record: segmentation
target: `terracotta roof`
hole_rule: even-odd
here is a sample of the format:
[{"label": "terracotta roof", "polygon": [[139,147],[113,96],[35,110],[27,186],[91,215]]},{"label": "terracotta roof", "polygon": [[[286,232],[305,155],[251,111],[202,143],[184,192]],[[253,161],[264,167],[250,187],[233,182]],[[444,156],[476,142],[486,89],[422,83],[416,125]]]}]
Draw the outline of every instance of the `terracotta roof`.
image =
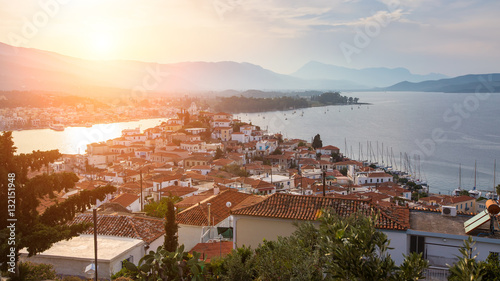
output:
[{"label": "terracotta roof", "polygon": [[182,209],[186,209],[203,201],[213,196],[213,189],[210,190],[199,194],[184,198],[183,200],[175,204],[176,207]]},{"label": "terracotta roof", "polygon": [[211,170],[211,166],[209,165],[196,165],[191,167],[188,169],[195,170],[199,169],[202,170]]},{"label": "terracotta roof", "polygon": [[197,191],[199,190],[196,188],[191,187],[175,186],[169,186],[161,189],[160,188],[161,195],[164,196],[177,196],[181,197]]},{"label": "terracotta roof", "polygon": [[[239,204],[252,195],[239,192],[233,189],[228,189],[204,201],[181,212],[177,216],[177,222],[181,224],[203,226],[208,225],[208,203],[210,203],[210,225],[216,225],[225,219],[230,216],[230,210],[234,208]],[[231,202],[231,207],[227,208],[226,204],[227,202]]]},{"label": "terracotta roof", "polygon": [[458,203],[473,200],[475,200],[475,198],[467,195],[463,195],[461,196],[453,197],[445,199],[443,203],[453,203],[451,204]]},{"label": "terracotta roof", "polygon": [[134,194],[128,193],[123,193],[109,201],[112,202],[118,203],[124,207],[127,207],[133,203],[138,199],[139,199],[139,196]]},{"label": "terracotta roof", "polygon": [[[134,238],[143,240],[149,244],[161,236],[165,234],[164,225],[164,221],[161,219],[145,217],[122,215],[109,215],[97,214],[97,230],[98,235]],[[83,223],[81,222],[93,223],[93,215],[88,213],[77,214],[70,224]],[[91,227],[86,231],[81,234],[93,234],[93,227]]]},{"label": "terracotta roof", "polygon": [[376,227],[382,229],[405,230],[410,226],[406,222],[408,218],[400,218],[399,215],[404,216],[404,212],[398,213],[393,212],[389,214],[381,208],[373,204],[368,200],[358,200],[323,197],[317,197],[276,193],[259,203],[252,206],[232,211],[232,215],[241,215],[265,217],[298,220],[316,220],[321,214],[321,209],[326,208],[331,208],[339,215],[343,217],[347,216],[359,211],[366,215],[370,215],[379,211],[380,213]]},{"label": "terracotta roof", "polygon": [[331,145],[327,145],[329,146],[322,147],[319,149],[324,150],[340,150],[339,148]]},{"label": "terracotta roof", "polygon": [[367,176],[368,178],[377,177],[388,177],[392,178],[393,176],[384,172],[370,172],[372,173],[368,173]]},{"label": "terracotta roof", "polygon": [[334,163],[335,166],[340,165],[340,166],[347,165],[357,165],[359,167],[363,167],[363,163],[357,161],[351,160],[347,160],[349,161],[343,161]]},{"label": "terracotta roof", "polygon": [[228,165],[236,163],[234,162],[236,161],[229,159],[218,159],[213,161],[213,165],[220,166],[224,166]]},{"label": "terracotta roof", "polygon": [[233,242],[231,241],[221,241],[223,242],[203,243],[199,243],[188,253],[191,253],[196,252],[201,253],[200,259],[205,259],[206,262],[210,262],[211,258],[214,257],[224,257],[228,255],[232,251],[233,247]]}]

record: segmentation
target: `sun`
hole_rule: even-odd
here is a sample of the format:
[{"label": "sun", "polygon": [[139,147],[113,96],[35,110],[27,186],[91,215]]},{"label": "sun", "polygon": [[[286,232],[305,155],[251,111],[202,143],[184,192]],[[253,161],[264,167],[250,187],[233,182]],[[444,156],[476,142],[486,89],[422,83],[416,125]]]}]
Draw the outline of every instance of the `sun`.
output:
[{"label": "sun", "polygon": [[113,42],[111,34],[105,33],[95,33],[97,34],[93,34],[91,39],[90,40],[91,45],[91,49],[95,57],[102,57],[108,55],[112,52],[114,45],[113,47]]}]

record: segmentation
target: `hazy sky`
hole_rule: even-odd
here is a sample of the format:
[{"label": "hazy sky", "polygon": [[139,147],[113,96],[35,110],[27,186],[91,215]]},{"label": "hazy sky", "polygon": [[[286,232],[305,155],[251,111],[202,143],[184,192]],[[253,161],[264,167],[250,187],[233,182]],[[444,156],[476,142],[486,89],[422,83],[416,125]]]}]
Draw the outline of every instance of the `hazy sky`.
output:
[{"label": "hazy sky", "polygon": [[473,73],[500,72],[500,1],[462,0],[354,1],[316,0],[307,1],[285,0],[134,0],[66,0],[14,1],[0,0],[0,41],[12,45],[37,48],[83,58],[98,59],[128,59],[169,63],[187,61],[227,61],[250,62],[280,73],[290,74],[310,60],[354,68],[377,67],[405,67],[415,73],[437,72],[452,76]]}]

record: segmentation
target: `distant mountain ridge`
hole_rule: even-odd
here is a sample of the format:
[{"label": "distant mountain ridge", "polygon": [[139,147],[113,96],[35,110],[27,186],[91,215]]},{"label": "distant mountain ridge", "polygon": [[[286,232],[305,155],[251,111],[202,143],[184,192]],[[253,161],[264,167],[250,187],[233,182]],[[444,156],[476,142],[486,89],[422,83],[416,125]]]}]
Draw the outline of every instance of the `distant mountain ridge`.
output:
[{"label": "distant mountain ridge", "polygon": [[414,83],[406,81],[398,83],[389,87],[376,89],[378,90],[391,91],[410,91],[433,92],[463,93],[486,92],[500,92],[500,73],[493,73],[491,74],[471,74],[452,78],[429,81],[425,81],[417,83]]},{"label": "distant mountain ridge", "polygon": [[329,90],[366,89],[369,87],[349,81],[337,79],[303,79],[283,74],[279,74],[250,63],[224,62],[188,62],[165,64],[121,60],[109,61],[96,61],[80,59],[46,51],[12,46],[0,42],[0,90],[38,90],[79,91],[83,93],[93,87],[147,90],[156,92],[203,91],[220,91],[228,89],[243,91],[251,89],[268,90]]},{"label": "distant mountain ridge", "polygon": [[354,69],[327,64],[315,61],[310,61],[298,70],[290,75],[304,79],[330,79],[332,78],[346,80],[374,87],[386,87],[402,81],[420,82],[427,80],[435,80],[444,78],[448,78],[444,74],[432,73],[426,75],[412,74],[407,68],[374,68]]},{"label": "distant mountain ridge", "polygon": [[[447,79],[445,75],[433,73],[425,75],[413,74],[405,68],[378,68],[352,69],[313,61],[306,64],[291,75],[280,74],[251,63],[226,61],[220,62],[187,62],[163,64],[147,62],[120,60],[106,61],[97,61],[81,59],[47,51],[11,46],[0,42],[0,89],[5,91],[14,90],[61,91],[87,96],[116,91],[137,92],[155,92],[186,93],[233,90],[239,92],[254,90],[271,92],[286,91],[317,91],[374,90],[398,91],[474,92],[480,78],[492,80],[487,85],[498,92],[500,74],[482,75],[468,75]],[[263,95],[261,92],[252,94]]]}]

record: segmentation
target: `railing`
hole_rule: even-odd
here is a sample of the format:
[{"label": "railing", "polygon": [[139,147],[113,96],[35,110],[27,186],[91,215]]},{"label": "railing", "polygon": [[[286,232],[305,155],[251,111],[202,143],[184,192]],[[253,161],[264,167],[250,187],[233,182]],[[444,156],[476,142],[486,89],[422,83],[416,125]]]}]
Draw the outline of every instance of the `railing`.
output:
[{"label": "railing", "polygon": [[425,278],[423,280],[435,281],[448,280],[448,277],[450,274],[449,270],[447,268],[437,267],[432,267],[433,266],[430,267],[424,271],[424,276]]}]

